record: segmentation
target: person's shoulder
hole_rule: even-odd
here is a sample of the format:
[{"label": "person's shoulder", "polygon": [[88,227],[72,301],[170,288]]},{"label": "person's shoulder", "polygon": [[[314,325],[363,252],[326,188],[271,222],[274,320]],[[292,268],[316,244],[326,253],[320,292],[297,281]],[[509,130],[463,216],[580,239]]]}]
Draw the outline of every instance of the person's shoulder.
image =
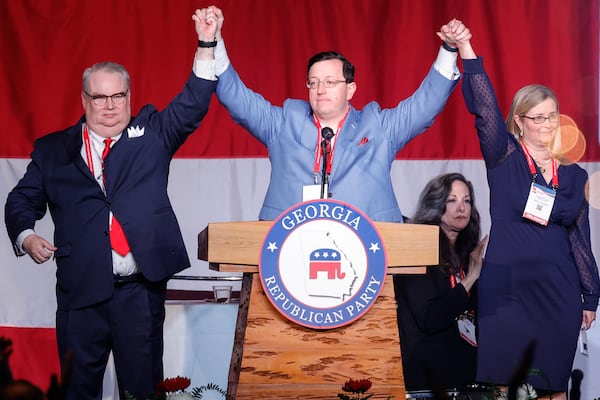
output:
[{"label": "person's shoulder", "polygon": [[53,131],[42,136],[36,139],[35,142],[36,146],[41,145],[45,146],[50,145],[61,142],[81,132],[80,128],[83,121],[83,117],[75,124],[57,131]]},{"label": "person's shoulder", "polygon": [[353,111],[360,114],[360,113],[367,112],[380,112],[382,109],[381,105],[380,105],[377,101],[373,100],[369,102],[361,109],[352,108]]},{"label": "person's shoulder", "polygon": [[588,173],[586,169],[581,165],[579,163],[563,162],[562,164],[561,162],[561,167],[565,169],[568,173],[572,174],[580,179],[583,179],[587,181],[588,177]]},{"label": "person's shoulder", "polygon": [[283,106],[284,110],[288,111],[295,111],[310,112],[311,110],[310,104],[307,101],[299,99],[289,98],[285,100],[284,101]]},{"label": "person's shoulder", "polygon": [[582,162],[574,162],[570,160],[565,156],[564,155],[557,158],[560,160],[560,167],[561,167],[575,171],[585,171],[584,167],[580,164]]},{"label": "person's shoulder", "polygon": [[143,119],[147,119],[149,115],[156,113],[158,110],[154,104],[148,103],[143,105],[135,115],[131,115],[131,120],[130,125],[136,120]]}]

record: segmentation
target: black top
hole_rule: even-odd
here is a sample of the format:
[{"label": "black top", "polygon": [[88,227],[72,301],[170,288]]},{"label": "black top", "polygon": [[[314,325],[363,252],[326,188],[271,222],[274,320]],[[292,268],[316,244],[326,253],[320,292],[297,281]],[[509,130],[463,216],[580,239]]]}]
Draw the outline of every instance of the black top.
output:
[{"label": "black top", "polygon": [[477,349],[462,338],[458,329],[457,318],[467,311],[476,309],[476,283],[469,294],[460,283],[452,289],[449,275],[439,266],[427,267],[427,273],[422,275],[394,275],[395,296],[398,304],[397,313],[406,390],[430,390],[434,388],[442,388],[446,389],[459,388],[474,383],[475,379]]}]

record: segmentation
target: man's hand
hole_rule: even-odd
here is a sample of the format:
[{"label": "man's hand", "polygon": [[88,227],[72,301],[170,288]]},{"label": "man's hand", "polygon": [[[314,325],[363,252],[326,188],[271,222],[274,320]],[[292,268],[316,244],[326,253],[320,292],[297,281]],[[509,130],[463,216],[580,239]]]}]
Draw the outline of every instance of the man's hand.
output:
[{"label": "man's hand", "polygon": [[451,47],[458,48],[461,59],[473,59],[477,58],[476,54],[472,47],[471,42],[472,35],[470,29],[465,26],[461,21],[454,19],[444,25],[443,25],[437,33],[438,37]]},{"label": "man's hand", "polygon": [[22,246],[25,251],[36,263],[40,264],[45,262],[49,260],[57,249],[56,247],[45,239],[40,236],[36,234],[31,234],[24,239]]},{"label": "man's hand", "polygon": [[216,33],[218,33],[220,39],[220,31],[224,20],[223,15],[221,10],[214,6],[210,6],[202,9],[197,9],[192,16],[192,18],[195,23],[195,27],[199,40],[211,42],[218,38]]},{"label": "man's hand", "polygon": [[458,47],[471,39],[472,35],[469,29],[459,20],[453,19],[446,24],[441,27],[439,32],[437,32],[438,37],[452,47]]}]

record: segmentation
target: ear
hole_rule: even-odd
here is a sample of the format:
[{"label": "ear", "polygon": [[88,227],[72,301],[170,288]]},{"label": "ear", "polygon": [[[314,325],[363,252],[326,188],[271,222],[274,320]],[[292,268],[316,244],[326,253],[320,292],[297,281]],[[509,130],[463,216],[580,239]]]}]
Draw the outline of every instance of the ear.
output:
[{"label": "ear", "polygon": [[82,106],[85,111],[86,108],[86,95],[82,92],[81,91],[81,96]]},{"label": "ear", "polygon": [[349,102],[351,100],[355,93],[357,89],[357,85],[356,82],[352,82],[347,84],[347,93],[346,98]]},{"label": "ear", "polygon": [[522,122],[520,117],[518,116],[520,115],[515,115],[514,114],[513,119],[515,123],[519,128],[522,132],[523,131]]}]

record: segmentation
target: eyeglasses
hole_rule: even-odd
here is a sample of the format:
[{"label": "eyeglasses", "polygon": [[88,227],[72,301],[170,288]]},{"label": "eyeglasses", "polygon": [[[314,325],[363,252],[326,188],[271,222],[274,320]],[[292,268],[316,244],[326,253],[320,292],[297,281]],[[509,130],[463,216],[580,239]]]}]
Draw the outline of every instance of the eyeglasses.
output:
[{"label": "eyeglasses", "polygon": [[106,105],[109,97],[114,105],[121,105],[125,102],[128,92],[129,91],[116,93],[112,95],[92,95],[84,91],[83,93],[91,99],[92,103],[96,106],[101,107]]},{"label": "eyeglasses", "polygon": [[321,83],[322,83],[325,88],[332,88],[336,86],[337,84],[342,83],[347,83],[346,80],[341,80],[329,79],[321,80],[323,81],[316,79],[311,79],[306,82],[306,84],[307,88],[312,89],[317,89]]},{"label": "eyeglasses", "polygon": [[557,113],[552,113],[547,116],[541,115],[530,116],[526,115],[521,115],[521,117],[523,117],[527,118],[531,120],[536,124],[542,124],[547,120],[548,120],[552,123],[557,123],[560,119],[560,115]]}]

